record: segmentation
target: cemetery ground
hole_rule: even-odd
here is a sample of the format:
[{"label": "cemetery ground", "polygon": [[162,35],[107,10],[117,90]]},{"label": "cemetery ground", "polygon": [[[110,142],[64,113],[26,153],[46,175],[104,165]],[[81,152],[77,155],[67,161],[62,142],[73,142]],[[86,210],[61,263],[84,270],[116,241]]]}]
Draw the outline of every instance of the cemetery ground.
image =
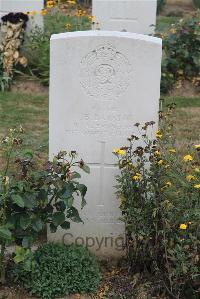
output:
[{"label": "cemetery ground", "polygon": [[[22,125],[26,132],[27,137],[26,142],[27,147],[33,148],[34,150],[38,150],[38,154],[41,159],[46,159],[48,156],[48,94],[41,94],[37,95],[24,93],[10,92],[2,92],[0,95],[0,135],[2,139],[9,129]],[[176,133],[176,140],[182,154],[185,150],[185,147],[188,143],[193,144],[198,143],[200,122],[199,116],[200,112],[200,96],[191,97],[177,96],[164,96],[162,102],[164,107],[171,103],[176,103],[176,108],[174,114],[174,122]]]},{"label": "cemetery ground", "polygon": [[[43,92],[39,91],[39,95],[15,92],[5,92],[0,93],[0,137],[3,137],[9,128],[17,127],[21,124],[26,131],[25,146],[36,151],[37,158],[39,159],[41,164],[48,158],[48,94]],[[145,278],[139,277],[139,274],[132,276],[127,273],[126,263],[123,260],[119,262],[108,260],[100,264],[103,277],[102,282],[96,295],[88,296],[72,295],[69,299],[78,299],[95,298],[93,299],[109,298],[118,299],[125,298],[129,299],[132,298],[143,299],[147,298],[148,291],[151,289],[153,282]],[[184,155],[188,146],[198,143],[199,137],[200,117],[200,96],[192,97],[176,96],[164,96],[162,102],[163,111],[165,110],[168,104],[175,103],[176,107],[173,117],[174,121],[176,140],[177,146],[180,151],[180,157]],[[0,298],[17,299],[28,299],[29,295],[20,287],[11,285],[0,289]],[[158,298],[161,299],[167,299],[166,295]]]}]

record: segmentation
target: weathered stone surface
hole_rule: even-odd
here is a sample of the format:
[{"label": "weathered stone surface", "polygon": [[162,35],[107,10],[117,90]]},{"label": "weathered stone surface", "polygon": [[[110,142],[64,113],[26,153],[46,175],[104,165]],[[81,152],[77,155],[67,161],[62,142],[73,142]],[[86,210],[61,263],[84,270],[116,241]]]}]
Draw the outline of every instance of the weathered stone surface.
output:
[{"label": "weathered stone surface", "polygon": [[49,151],[50,158],[60,150],[77,150],[80,156],[90,165],[91,175],[83,175],[82,180],[88,186],[87,205],[80,214],[85,224],[73,224],[70,230],[66,232],[60,229],[56,234],[48,234],[48,240],[62,240],[69,244],[75,242],[85,245],[98,255],[103,256],[119,256],[123,253],[122,246],[124,234],[124,225],[119,221],[120,216],[119,203],[116,198],[114,185],[116,184],[115,177],[118,171],[115,165],[116,159],[112,153],[114,148],[126,145],[127,137],[134,132],[134,122],[144,122],[153,120],[157,122],[158,118],[160,87],[161,58],[162,48],[160,39],[147,36],[123,32],[90,31],[84,32],[65,33],[51,36],[50,94]]}]

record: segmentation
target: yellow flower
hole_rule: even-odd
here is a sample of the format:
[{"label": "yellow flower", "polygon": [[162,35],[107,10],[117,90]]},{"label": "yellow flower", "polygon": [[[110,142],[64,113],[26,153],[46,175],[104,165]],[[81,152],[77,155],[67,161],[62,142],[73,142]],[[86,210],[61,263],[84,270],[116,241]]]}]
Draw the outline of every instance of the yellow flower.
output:
[{"label": "yellow flower", "polygon": [[162,138],[162,135],[160,130],[159,129],[156,133],[156,138],[158,139]]},{"label": "yellow flower", "polygon": [[48,3],[46,4],[47,8],[52,8],[54,5],[54,1],[50,0],[46,2]]},{"label": "yellow flower", "polygon": [[2,182],[6,185],[10,184],[9,183],[9,177],[8,176],[4,176],[2,180]]},{"label": "yellow flower", "polygon": [[37,14],[37,12],[35,11],[31,11],[26,13],[29,14],[27,15],[33,16]]},{"label": "yellow flower", "polygon": [[47,14],[47,10],[46,9],[42,9],[40,12],[40,14],[44,16],[45,15]]},{"label": "yellow flower", "polygon": [[132,178],[133,180],[137,181],[141,179],[141,174],[140,173],[136,173]]},{"label": "yellow flower", "polygon": [[68,24],[65,24],[65,28],[68,30],[69,30],[73,27],[72,26],[70,23],[66,23]]},{"label": "yellow flower", "polygon": [[189,155],[187,155],[183,157],[183,161],[188,162],[188,161],[192,161],[193,160],[192,156],[188,154]]},{"label": "yellow flower", "polygon": [[71,5],[75,5],[76,3],[76,1],[74,0],[68,0],[67,3]]},{"label": "yellow flower", "polygon": [[154,155],[159,156],[160,156],[160,150],[158,150],[154,152]]},{"label": "yellow flower", "polygon": [[193,188],[200,189],[200,184],[197,184],[193,186],[195,187]]},{"label": "yellow flower", "polygon": [[173,35],[174,34],[176,33],[176,29],[175,28],[171,28],[170,31]]},{"label": "yellow flower", "polygon": [[200,144],[196,144],[198,145],[195,145],[195,149],[200,150]]},{"label": "yellow flower", "polygon": [[125,150],[119,149],[114,149],[113,152],[118,155],[123,156],[126,154]]},{"label": "yellow flower", "polygon": [[182,230],[186,230],[187,229],[187,225],[185,224],[180,224],[179,228]]},{"label": "yellow flower", "polygon": [[76,16],[80,17],[84,15],[84,11],[81,9],[77,9],[77,11]]},{"label": "yellow flower", "polygon": [[164,164],[164,161],[163,160],[159,160],[158,163],[158,165],[160,165]]},{"label": "yellow flower", "polygon": [[176,153],[176,149],[171,148],[170,150],[169,148],[169,152],[172,153]]},{"label": "yellow flower", "polygon": [[171,187],[172,185],[172,183],[168,181],[166,184],[167,187]]},{"label": "yellow flower", "polygon": [[195,179],[196,178],[192,175],[187,175],[186,177],[187,181],[191,182],[191,181]]},{"label": "yellow flower", "polygon": [[94,17],[95,16],[88,16],[88,20],[91,21],[93,21]]}]

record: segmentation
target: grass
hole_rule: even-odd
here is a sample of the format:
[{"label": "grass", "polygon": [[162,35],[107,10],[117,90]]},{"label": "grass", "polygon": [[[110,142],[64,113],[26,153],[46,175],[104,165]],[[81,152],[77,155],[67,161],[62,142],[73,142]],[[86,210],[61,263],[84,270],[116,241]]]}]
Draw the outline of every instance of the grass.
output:
[{"label": "grass", "polygon": [[7,131],[11,128],[17,127],[21,124],[27,133],[26,145],[36,150],[36,149],[41,148],[42,152],[47,153],[48,141],[48,96],[35,96],[31,95],[14,93],[10,92],[0,92],[0,136],[1,138],[6,135]]},{"label": "grass", "polygon": [[177,109],[179,108],[196,107],[200,107],[200,96],[198,97],[184,97],[182,96],[168,97],[167,96],[162,99],[164,99],[163,103],[164,107],[165,107],[172,102],[176,104]]},{"label": "grass", "polygon": [[157,18],[156,31],[159,32],[164,32],[168,30],[171,26],[173,24],[177,22],[182,18],[178,17],[172,17],[158,16]]},{"label": "grass", "polygon": [[[42,95],[38,96],[8,92],[0,93],[0,137],[5,136],[7,131],[11,128],[21,125],[24,127],[27,134],[26,143],[27,147],[33,148],[35,150],[40,148],[42,157],[47,158],[48,150],[48,96]],[[179,97],[165,97],[163,103],[164,107],[173,102],[177,104],[177,107],[174,114],[175,131],[177,144],[181,149],[182,152],[189,144],[199,143],[200,111],[200,97],[193,98]]]}]

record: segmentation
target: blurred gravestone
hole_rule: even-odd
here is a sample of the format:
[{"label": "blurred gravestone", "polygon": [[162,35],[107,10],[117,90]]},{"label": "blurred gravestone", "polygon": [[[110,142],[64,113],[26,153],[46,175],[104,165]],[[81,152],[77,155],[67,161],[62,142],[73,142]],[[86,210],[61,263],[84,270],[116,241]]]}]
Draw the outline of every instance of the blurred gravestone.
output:
[{"label": "blurred gravestone", "polygon": [[35,12],[35,14],[29,16],[29,22],[28,26],[29,30],[30,30],[36,26],[40,27],[41,29],[43,26],[43,18],[41,14],[41,11],[44,7],[44,1],[42,0],[0,0],[0,18],[5,15],[11,12],[15,13],[20,12],[26,13],[29,12]]},{"label": "blurred gravestone", "polygon": [[157,0],[93,0],[92,9],[92,13],[95,18],[95,22],[99,22],[100,29],[105,30],[121,31],[125,31],[144,34],[153,34],[156,22],[156,16]]}]

